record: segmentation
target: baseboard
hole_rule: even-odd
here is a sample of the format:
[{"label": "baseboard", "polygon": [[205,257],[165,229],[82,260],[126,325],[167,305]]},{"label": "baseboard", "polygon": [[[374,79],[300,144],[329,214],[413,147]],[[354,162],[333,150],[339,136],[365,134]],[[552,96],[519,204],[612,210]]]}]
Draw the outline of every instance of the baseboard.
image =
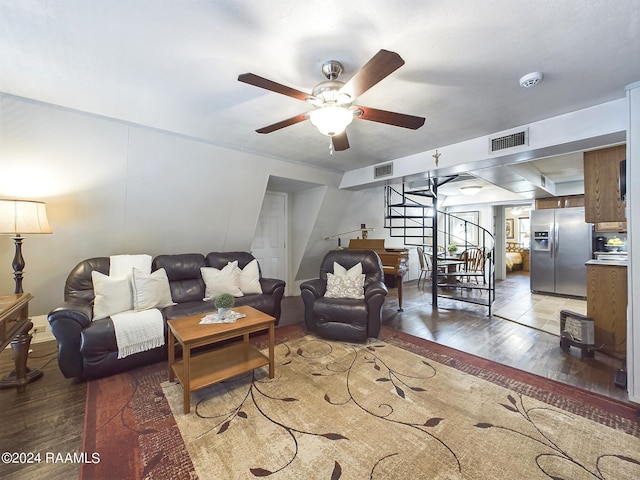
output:
[{"label": "baseboard", "polygon": [[33,324],[33,327],[30,332],[33,335],[31,343],[39,343],[48,341],[55,340],[55,338],[52,333],[46,315],[32,316],[31,320]]}]

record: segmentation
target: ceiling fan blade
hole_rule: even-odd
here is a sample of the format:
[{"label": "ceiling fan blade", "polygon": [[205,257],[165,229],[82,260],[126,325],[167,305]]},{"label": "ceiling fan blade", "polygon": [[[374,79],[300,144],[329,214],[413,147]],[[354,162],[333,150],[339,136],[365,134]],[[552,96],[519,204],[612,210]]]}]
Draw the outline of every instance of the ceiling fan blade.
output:
[{"label": "ceiling fan blade", "polygon": [[251,73],[246,73],[238,76],[238,81],[288,96],[304,101],[311,96],[310,95],[301,91],[278,83]]},{"label": "ceiling fan blade", "polygon": [[405,63],[399,54],[382,49],[367,62],[340,90],[341,93],[347,93],[354,99],[366,91],[386,77],[399,68]]},{"label": "ceiling fan blade", "polygon": [[333,147],[335,151],[342,151],[346,150],[350,147],[346,131],[338,135],[333,136],[332,139]]},{"label": "ceiling fan blade", "polygon": [[355,118],[357,118],[391,125],[416,130],[425,124],[425,118],[411,115],[398,113],[366,107],[357,106],[357,108],[362,111],[362,115],[356,115]]},{"label": "ceiling fan blade", "polygon": [[256,130],[256,132],[264,134],[273,132],[280,129],[290,126],[303,121],[307,120],[308,116],[307,114],[300,114],[295,116],[276,123]]}]

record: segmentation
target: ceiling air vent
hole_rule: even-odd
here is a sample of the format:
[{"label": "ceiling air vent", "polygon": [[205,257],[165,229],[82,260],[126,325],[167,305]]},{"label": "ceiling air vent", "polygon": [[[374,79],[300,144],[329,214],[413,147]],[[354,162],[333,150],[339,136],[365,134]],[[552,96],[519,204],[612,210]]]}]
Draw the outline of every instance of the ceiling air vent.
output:
[{"label": "ceiling air vent", "polygon": [[506,135],[489,139],[489,153],[493,153],[517,147],[528,145],[528,129],[519,131]]},{"label": "ceiling air vent", "polygon": [[389,163],[387,164],[381,165],[374,167],[374,179],[380,178],[382,177],[391,176],[393,173],[393,163]]}]

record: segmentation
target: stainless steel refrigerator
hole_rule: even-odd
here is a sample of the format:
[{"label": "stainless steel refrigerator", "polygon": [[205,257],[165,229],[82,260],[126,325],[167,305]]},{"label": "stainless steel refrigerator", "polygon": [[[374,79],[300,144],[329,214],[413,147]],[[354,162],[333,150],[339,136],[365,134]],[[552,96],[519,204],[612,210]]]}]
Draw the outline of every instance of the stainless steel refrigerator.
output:
[{"label": "stainless steel refrigerator", "polygon": [[585,222],[585,207],[566,208],[533,210],[530,217],[531,225],[530,274],[531,291],[536,292],[586,298],[587,272],[585,263],[592,258],[592,224]]}]

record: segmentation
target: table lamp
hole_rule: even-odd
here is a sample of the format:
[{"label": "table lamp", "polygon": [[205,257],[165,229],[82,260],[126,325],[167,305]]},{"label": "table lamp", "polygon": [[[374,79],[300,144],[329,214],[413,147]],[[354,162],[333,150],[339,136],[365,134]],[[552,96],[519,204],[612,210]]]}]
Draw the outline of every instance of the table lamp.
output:
[{"label": "table lamp", "polygon": [[21,248],[23,239],[22,235],[39,234],[51,234],[52,231],[47,219],[45,203],[36,201],[0,199],[0,235],[11,235],[15,243],[15,254],[12,265],[14,271],[15,285],[15,293],[23,293],[22,284],[22,274],[25,264],[22,254]]}]

